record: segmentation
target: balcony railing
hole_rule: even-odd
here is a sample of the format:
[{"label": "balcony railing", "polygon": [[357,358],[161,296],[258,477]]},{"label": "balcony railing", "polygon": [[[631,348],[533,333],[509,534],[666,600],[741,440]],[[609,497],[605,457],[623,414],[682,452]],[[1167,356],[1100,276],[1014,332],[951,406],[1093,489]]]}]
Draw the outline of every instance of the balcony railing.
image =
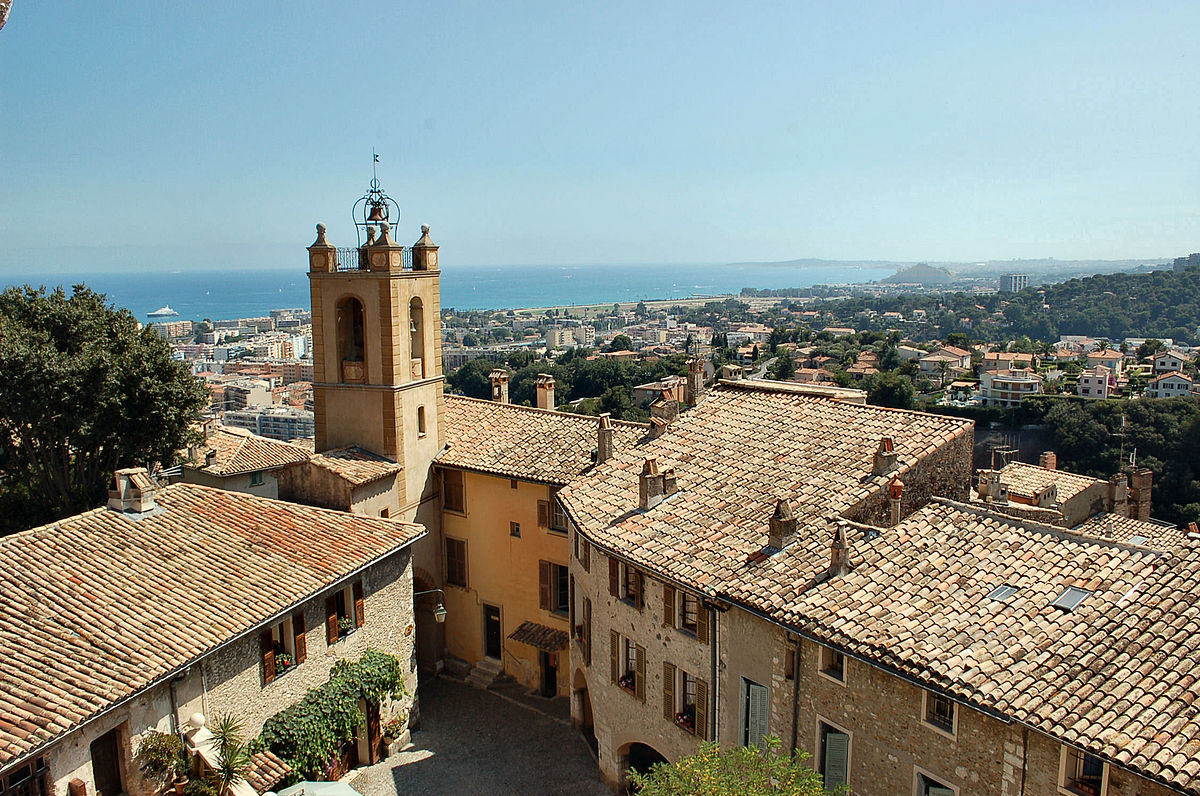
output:
[{"label": "balcony railing", "polygon": [[[368,249],[366,247],[360,248],[348,248],[340,247],[336,249],[337,255],[336,272],[369,271]],[[412,248],[405,246],[402,250],[402,270],[409,271],[413,270]]]}]

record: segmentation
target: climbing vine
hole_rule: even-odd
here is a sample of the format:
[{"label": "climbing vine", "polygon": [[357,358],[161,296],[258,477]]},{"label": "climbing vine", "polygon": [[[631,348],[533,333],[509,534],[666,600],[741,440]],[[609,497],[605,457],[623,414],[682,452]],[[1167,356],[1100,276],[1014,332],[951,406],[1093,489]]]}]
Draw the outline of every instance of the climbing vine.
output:
[{"label": "climbing vine", "polygon": [[358,661],[339,661],[332,667],[329,680],[320,687],[309,690],[301,701],[276,714],[265,722],[261,736],[262,744],[285,760],[301,779],[316,779],[323,775],[337,755],[342,744],[352,738],[364,719],[359,709],[360,698],[377,707],[387,698],[398,699],[406,693],[399,660],[394,656],[369,648]]}]

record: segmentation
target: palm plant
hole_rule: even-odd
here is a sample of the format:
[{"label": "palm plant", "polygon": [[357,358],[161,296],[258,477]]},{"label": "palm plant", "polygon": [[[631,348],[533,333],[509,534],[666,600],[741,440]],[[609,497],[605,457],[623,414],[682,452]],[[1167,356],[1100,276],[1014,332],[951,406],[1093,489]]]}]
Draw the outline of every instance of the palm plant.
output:
[{"label": "palm plant", "polygon": [[215,772],[218,783],[218,796],[229,796],[234,784],[244,779],[250,768],[251,758],[248,744],[243,741],[241,725],[232,714],[227,713],[218,717],[213,730],[214,740],[218,753],[218,760]]}]

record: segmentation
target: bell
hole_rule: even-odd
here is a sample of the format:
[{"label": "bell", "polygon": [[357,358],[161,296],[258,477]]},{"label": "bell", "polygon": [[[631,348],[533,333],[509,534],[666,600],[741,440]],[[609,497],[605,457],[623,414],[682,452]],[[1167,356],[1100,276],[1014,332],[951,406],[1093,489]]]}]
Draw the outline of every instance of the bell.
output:
[{"label": "bell", "polygon": [[382,204],[377,202],[371,205],[371,210],[367,220],[369,222],[380,222],[385,220]]}]

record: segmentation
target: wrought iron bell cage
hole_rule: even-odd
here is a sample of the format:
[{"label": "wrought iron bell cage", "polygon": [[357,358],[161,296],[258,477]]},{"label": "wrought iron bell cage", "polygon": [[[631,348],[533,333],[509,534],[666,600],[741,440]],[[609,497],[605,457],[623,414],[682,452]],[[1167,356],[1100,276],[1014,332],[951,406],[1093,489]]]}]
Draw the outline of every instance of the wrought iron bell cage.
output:
[{"label": "wrought iron bell cage", "polygon": [[393,231],[397,227],[401,216],[398,204],[380,188],[380,184],[377,178],[373,176],[368,192],[356,201],[352,210],[352,216],[356,229],[357,242],[359,247],[363,246],[372,236],[368,234],[368,229],[373,227],[377,230],[386,222]]}]

